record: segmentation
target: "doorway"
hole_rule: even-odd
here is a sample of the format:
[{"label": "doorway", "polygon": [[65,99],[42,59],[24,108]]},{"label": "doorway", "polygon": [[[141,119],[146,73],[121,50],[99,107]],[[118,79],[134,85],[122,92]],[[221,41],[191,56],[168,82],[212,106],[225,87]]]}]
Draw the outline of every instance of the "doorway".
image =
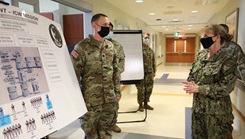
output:
[{"label": "doorway", "polygon": [[166,63],[193,63],[193,62],[195,58],[195,37],[191,37],[189,38],[166,38]]}]

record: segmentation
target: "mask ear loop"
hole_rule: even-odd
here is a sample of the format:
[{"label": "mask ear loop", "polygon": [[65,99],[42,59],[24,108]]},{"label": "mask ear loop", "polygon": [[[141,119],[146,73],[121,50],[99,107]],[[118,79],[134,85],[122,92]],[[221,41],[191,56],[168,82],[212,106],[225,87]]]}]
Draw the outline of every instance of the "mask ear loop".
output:
[{"label": "mask ear loop", "polygon": [[92,25],[93,29],[94,28],[98,33],[99,31],[95,25],[98,25],[100,27],[97,23],[94,22]]},{"label": "mask ear loop", "polygon": [[98,32],[101,30],[101,26],[96,23],[95,24],[100,27],[100,30],[96,29],[97,33]]}]

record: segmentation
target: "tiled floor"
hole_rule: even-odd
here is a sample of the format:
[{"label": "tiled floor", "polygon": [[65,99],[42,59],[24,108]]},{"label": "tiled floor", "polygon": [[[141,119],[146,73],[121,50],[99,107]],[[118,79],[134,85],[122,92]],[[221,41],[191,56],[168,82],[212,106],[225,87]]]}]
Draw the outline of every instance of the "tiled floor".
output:
[{"label": "tiled floor", "polygon": [[[145,139],[157,139],[164,138],[168,139],[173,138],[185,138],[185,107],[191,107],[192,103],[192,96],[186,94],[183,90],[183,86],[181,82],[186,80],[189,72],[190,66],[167,66],[159,65],[155,79],[155,83],[152,96],[151,97],[151,101],[149,104],[154,107],[154,111],[147,111],[147,115],[145,122],[123,123],[117,125],[122,128],[122,133],[113,133],[113,139],[138,139],[136,138]],[[136,92],[137,92],[135,85],[128,85],[122,93],[122,98],[120,101],[120,112],[136,110],[138,108]],[[82,130],[79,127],[79,123],[77,122],[70,126],[69,134],[68,132],[67,135],[65,130],[50,136],[51,139],[59,138],[60,139],[82,139],[84,135]],[[137,112],[135,113],[129,113],[119,114],[118,121],[119,122],[143,120],[145,118],[146,114],[145,112]],[[164,73],[169,75],[167,80],[159,80]]]}]

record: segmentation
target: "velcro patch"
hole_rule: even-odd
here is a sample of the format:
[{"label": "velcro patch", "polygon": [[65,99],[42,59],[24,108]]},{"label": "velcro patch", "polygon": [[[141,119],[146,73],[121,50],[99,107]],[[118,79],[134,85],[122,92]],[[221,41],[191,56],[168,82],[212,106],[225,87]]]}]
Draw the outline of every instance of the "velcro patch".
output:
[{"label": "velcro patch", "polygon": [[76,58],[80,55],[76,50],[72,50],[71,55],[75,58]]}]

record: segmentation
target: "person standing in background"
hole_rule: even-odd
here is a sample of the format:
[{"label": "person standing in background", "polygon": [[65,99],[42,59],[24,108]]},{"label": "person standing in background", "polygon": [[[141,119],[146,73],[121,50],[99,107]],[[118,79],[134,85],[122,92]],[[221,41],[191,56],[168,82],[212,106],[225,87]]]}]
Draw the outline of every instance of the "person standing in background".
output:
[{"label": "person standing in background", "polygon": [[204,48],[197,56],[197,57],[193,64],[188,77],[187,82],[183,82],[184,86],[184,90],[189,94],[193,94],[192,119],[192,139],[232,139],[232,133],[233,129],[232,125],[234,117],[232,113],[232,107],[231,103],[230,94],[234,89],[236,80],[236,74],[237,66],[236,61],[225,52],[221,49],[225,43],[225,39],[227,35],[226,31],[219,25],[215,24],[204,27],[204,37],[200,41]]},{"label": "person standing in background", "polygon": [[225,44],[221,49],[225,50],[226,51],[228,55],[232,56],[237,62],[238,73],[236,74],[238,79],[241,79],[245,84],[245,55],[240,45],[239,46],[236,42],[232,41],[231,41],[233,37],[232,35],[228,34],[229,32],[229,27],[225,24],[218,24],[220,25],[226,30],[227,34],[227,36],[225,40]]},{"label": "person standing in background", "polygon": [[[150,34],[148,33],[144,33],[143,36],[143,54],[144,72],[144,78],[139,84],[135,84],[137,89],[137,99],[139,106],[138,111],[143,112],[144,110],[144,108],[150,110],[154,110],[154,108],[147,103],[150,102],[150,96],[151,96],[154,84],[154,79],[156,72],[156,64],[154,52],[149,46],[149,40]],[[144,99],[146,101],[143,106]]]},{"label": "person standing in background", "polygon": [[[119,61],[118,60],[118,65],[120,73],[120,75],[123,71],[124,73],[125,61],[125,56],[123,48],[121,44],[120,44],[116,41],[111,38],[111,37],[113,34],[113,25],[110,21],[109,29],[110,27],[110,32],[107,36],[106,38],[114,45],[114,48],[116,52],[116,56]],[[114,117],[114,123],[116,123],[112,126],[112,130],[117,133],[120,133],[121,131],[120,126],[119,128],[116,124],[118,115],[118,111],[116,117]],[[121,91],[121,89],[120,84],[116,86],[120,88],[117,89]],[[117,109],[119,109],[119,101],[118,99],[117,105]],[[119,75],[118,75],[119,77],[121,76]]]},{"label": "person standing in background", "polygon": [[121,95],[120,92],[116,86],[120,81],[119,74],[120,76],[120,71],[118,67],[118,62],[113,44],[104,38],[109,34],[109,20],[107,16],[103,14],[96,14],[91,18],[91,23],[93,30],[93,34],[76,44],[74,49],[71,54],[76,75],[80,84],[85,103],[88,111],[81,118],[81,127],[85,133],[85,138],[90,139],[111,139],[112,135],[111,126],[115,124],[114,118],[117,112],[117,101],[119,101]]}]

